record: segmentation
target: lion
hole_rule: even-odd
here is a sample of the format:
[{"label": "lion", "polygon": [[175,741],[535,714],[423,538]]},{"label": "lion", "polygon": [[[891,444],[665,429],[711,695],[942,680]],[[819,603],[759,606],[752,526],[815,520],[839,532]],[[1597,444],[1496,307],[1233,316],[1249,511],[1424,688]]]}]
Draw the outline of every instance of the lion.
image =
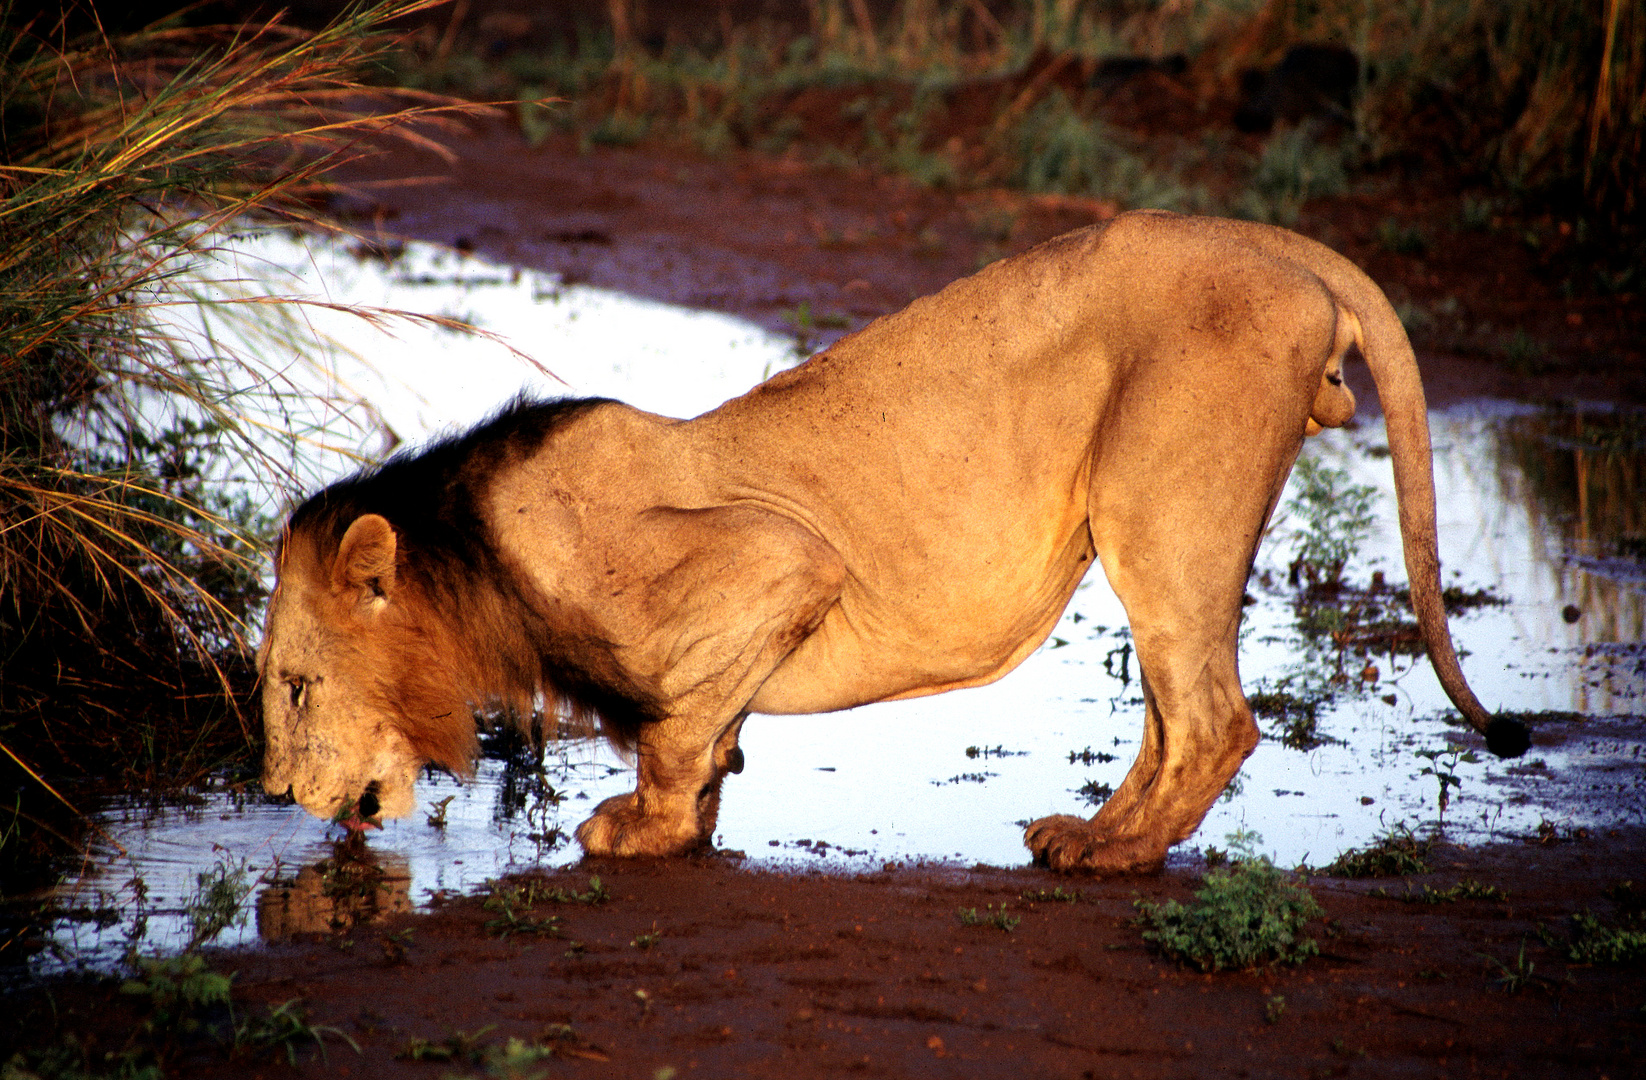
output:
[{"label": "lion", "polygon": [[1024,840],[1037,862],[1062,871],[1108,874],[1158,871],[1170,847],[1190,836],[1260,737],[1238,680],[1236,646],[1245,586],[1260,539],[1306,437],[1354,416],[1342,364],[1352,347],[1368,362],[1385,411],[1412,604],[1441,686],[1495,753],[1515,756],[1528,745],[1524,727],[1484,710],[1459,669],[1441,600],[1426,406],[1412,349],[1394,311],[1374,282],[1340,254],[1290,231],[1258,224],[1143,210],[1054,239],[947,286],[693,420],[672,420],[605,399],[517,400],[481,426],[323,489],[294,510],[283,536],[260,660],[267,747],[263,785],[323,817],[409,814],[417,769],[430,762],[465,775],[476,757],[476,714],[581,718],[633,753],[636,790],[603,801],[575,833],[587,855],[670,856],[708,845],[726,776],[744,768],[738,733],[749,714],[807,715],[989,683],[1012,670],[1046,639],[1095,560],[1125,607],[1143,676],[1145,737],[1126,779],[1092,819],[1055,814],[1029,823]]}]

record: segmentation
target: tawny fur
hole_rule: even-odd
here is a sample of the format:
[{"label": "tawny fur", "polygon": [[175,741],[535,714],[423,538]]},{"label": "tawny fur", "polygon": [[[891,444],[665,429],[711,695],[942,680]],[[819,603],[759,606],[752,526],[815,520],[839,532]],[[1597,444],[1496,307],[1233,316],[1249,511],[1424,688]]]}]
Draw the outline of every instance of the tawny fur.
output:
[{"label": "tawny fur", "polygon": [[1236,672],[1241,596],[1259,540],[1306,434],[1348,422],[1355,409],[1341,366],[1356,347],[1371,366],[1387,419],[1413,603],[1442,687],[1497,752],[1523,750],[1523,733],[1489,717],[1467,686],[1451,645],[1441,600],[1425,401],[1410,346],[1383,293],[1352,264],[1314,242],[1270,226],[1143,212],[1060,238],[949,286],[698,419],[677,422],[609,402],[519,403],[474,432],[320,493],[293,516],[264,646],[267,787],[328,815],[369,794],[387,814],[408,812],[416,766],[430,760],[462,772],[473,758],[473,710],[598,713],[603,729],[634,750],[637,790],[602,803],[576,833],[590,854],[674,854],[709,841],[725,776],[742,768],[737,737],[747,713],[806,714],[990,682],[1013,668],[1044,640],[1095,559],[1126,607],[1143,675],[1144,734],[1138,760],[1094,819],[1056,815],[1030,823],[1025,839],[1037,860],[1066,871],[1127,872],[1159,868],[1169,847],[1191,835],[1259,737]]}]

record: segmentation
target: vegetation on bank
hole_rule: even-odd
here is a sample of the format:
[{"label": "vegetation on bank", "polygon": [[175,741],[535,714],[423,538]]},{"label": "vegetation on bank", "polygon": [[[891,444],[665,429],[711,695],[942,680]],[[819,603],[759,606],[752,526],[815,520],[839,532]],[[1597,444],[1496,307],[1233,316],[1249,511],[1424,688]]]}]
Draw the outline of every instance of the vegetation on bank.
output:
[{"label": "vegetation on bank", "polygon": [[[585,146],[664,138],[710,150],[745,147],[900,173],[927,184],[966,188],[995,185],[1104,198],[1123,205],[1203,209],[1285,222],[1307,199],[1339,193],[1358,178],[1416,168],[1444,169],[1484,222],[1516,206],[1559,214],[1598,247],[1626,232],[1636,268],[1646,211],[1637,173],[1646,145],[1646,8],[1601,0],[1414,0],[1374,5],[1345,1],[1248,0],[1166,5],[1139,0],[900,0],[892,4],[815,0],[791,21],[715,22],[612,0],[609,18],[572,24],[478,7],[436,16],[392,63],[389,77],[400,83],[488,97],[520,96],[519,124],[530,142],[566,129]],[[1283,121],[1267,139],[1241,141],[1229,130],[1230,110],[1241,100],[1264,99]],[[1296,45],[1328,45],[1353,58],[1334,75],[1285,58]],[[1127,110],[1169,115],[1166,132],[1124,122]],[[531,104],[539,94],[568,98],[564,108]],[[1389,244],[1423,243],[1392,226]],[[1352,85],[1340,100],[1327,84],[1345,77]],[[1620,291],[1639,286],[1633,276],[1611,282]],[[1287,93],[1316,99],[1286,105]]]},{"label": "vegetation on bank", "polygon": [[294,334],[293,298],[241,295],[216,287],[213,253],[223,233],[252,217],[319,226],[311,206],[326,189],[325,172],[363,138],[394,134],[426,140],[428,126],[475,107],[415,91],[367,89],[356,76],[390,47],[384,26],[430,7],[430,0],[402,0],[382,7],[351,9],[320,30],[301,30],[276,19],[248,26],[194,27],[167,20],[125,35],[106,35],[83,5],[37,12],[0,8],[0,793],[5,794],[0,861],[28,858],[31,837],[49,843],[73,791],[63,781],[87,776],[144,790],[174,790],[247,763],[253,730],[235,706],[251,685],[247,626],[263,598],[264,505],[251,493],[292,472],[291,445],[323,432],[271,430],[257,418],[301,391],[277,374],[309,359]]},{"label": "vegetation on bank", "polygon": [[1319,953],[1319,943],[1302,932],[1305,924],[1326,914],[1306,888],[1294,883],[1266,857],[1255,852],[1261,836],[1244,830],[1228,836],[1229,854],[1224,864],[1208,869],[1192,903],[1135,901],[1144,941],[1167,957],[1207,972],[1251,969],[1262,965],[1297,964]]}]

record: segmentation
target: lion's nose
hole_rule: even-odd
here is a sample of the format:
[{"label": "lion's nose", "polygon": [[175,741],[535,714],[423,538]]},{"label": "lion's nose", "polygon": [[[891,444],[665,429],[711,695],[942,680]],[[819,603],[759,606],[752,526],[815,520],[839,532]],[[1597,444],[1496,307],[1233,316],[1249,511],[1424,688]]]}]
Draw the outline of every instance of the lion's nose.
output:
[{"label": "lion's nose", "polygon": [[361,795],[358,805],[358,813],[361,818],[373,818],[380,812],[380,803],[376,791],[376,782],[374,781]]}]

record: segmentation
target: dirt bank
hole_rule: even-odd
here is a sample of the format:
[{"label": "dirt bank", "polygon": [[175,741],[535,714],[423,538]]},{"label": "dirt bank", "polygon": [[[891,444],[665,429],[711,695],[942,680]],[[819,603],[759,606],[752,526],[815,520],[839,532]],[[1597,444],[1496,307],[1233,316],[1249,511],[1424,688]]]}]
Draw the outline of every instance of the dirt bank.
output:
[{"label": "dirt bank", "polygon": [[[1646,970],[1569,963],[1552,940],[1565,938],[1567,916],[1587,909],[1610,920],[1617,906],[1602,894],[1622,875],[1646,865],[1646,833],[1632,832],[1467,850],[1436,848],[1432,874],[1398,881],[1313,880],[1327,920],[1310,925],[1322,954],[1297,968],[1203,975],[1147,952],[1132,921],[1134,897],[1188,899],[1197,875],[1175,870],[1160,878],[1092,882],[1021,870],[908,867],[854,877],[744,870],[736,859],[590,863],[540,882],[581,894],[596,874],[610,897],[602,904],[539,901],[530,910],[453,897],[431,911],[247,953],[213,956],[214,966],[234,973],[240,1017],[300,998],[310,1024],[333,1027],[324,1061],[300,1038],[295,1069],[277,1048],[230,1058],[214,1047],[183,1053],[168,1075],[198,1077],[533,1075],[588,1078],[890,1076],[1015,1077],[1646,1076]],[[110,1046],[136,1023],[131,998],[60,988],[50,1010],[40,998],[11,1018],[37,1033],[59,1025]],[[1424,904],[1376,895],[1441,890],[1467,879],[1508,890],[1506,899]],[[511,1037],[556,1049],[555,1057],[511,1071],[498,1056]],[[1010,930],[963,923],[959,912],[993,908],[1022,919]],[[1071,902],[1044,898],[1052,889],[1079,895]]]}]

